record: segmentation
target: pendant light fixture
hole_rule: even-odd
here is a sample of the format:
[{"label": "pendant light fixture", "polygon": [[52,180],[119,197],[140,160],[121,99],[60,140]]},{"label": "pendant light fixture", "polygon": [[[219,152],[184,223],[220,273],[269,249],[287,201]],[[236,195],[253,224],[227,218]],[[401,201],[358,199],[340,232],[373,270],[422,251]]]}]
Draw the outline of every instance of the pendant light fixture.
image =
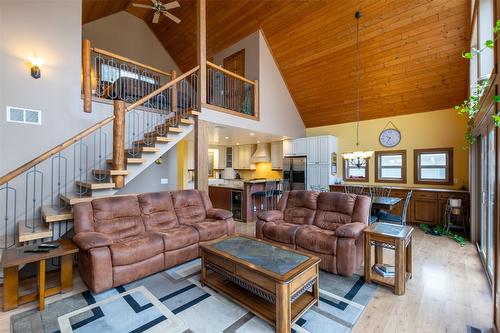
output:
[{"label": "pendant light fixture", "polygon": [[372,151],[363,151],[359,150],[359,132],[360,110],[360,58],[359,35],[359,21],[362,15],[360,11],[355,12],[356,24],[356,147],[356,151],[342,154],[344,160],[348,161],[349,166],[360,168],[366,166],[368,159],[372,157],[374,152]]}]

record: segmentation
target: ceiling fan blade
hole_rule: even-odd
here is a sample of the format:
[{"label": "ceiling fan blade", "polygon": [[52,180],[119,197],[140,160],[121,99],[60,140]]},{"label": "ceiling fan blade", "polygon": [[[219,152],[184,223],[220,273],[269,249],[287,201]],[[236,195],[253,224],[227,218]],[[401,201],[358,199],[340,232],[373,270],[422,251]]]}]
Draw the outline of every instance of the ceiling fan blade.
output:
[{"label": "ceiling fan blade", "polygon": [[176,1],[171,2],[166,4],[164,4],[164,9],[167,10],[180,7],[180,4]]},{"label": "ceiling fan blade", "polygon": [[132,3],[132,6],[136,7],[143,8],[151,9],[152,7],[149,5],[140,4]]},{"label": "ceiling fan blade", "polygon": [[159,12],[155,12],[152,20],[152,23],[157,24],[159,22],[160,14]]},{"label": "ceiling fan blade", "polygon": [[156,0],[151,0],[154,6],[155,5],[156,5],[158,1]]},{"label": "ceiling fan blade", "polygon": [[164,15],[169,18],[176,23],[178,24],[182,21],[180,19],[173,15],[168,12],[163,12]]}]

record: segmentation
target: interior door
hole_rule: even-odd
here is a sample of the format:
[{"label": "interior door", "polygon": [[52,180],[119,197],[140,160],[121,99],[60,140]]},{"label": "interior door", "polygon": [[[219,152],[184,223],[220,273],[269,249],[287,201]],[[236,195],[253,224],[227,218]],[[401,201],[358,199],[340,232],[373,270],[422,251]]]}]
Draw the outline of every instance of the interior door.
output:
[{"label": "interior door", "polygon": [[[243,105],[244,86],[242,81],[229,76],[225,76],[224,84],[225,90],[225,99],[226,107],[232,110],[240,111],[240,109]],[[245,48],[223,59],[223,67],[228,70],[245,78]]]}]

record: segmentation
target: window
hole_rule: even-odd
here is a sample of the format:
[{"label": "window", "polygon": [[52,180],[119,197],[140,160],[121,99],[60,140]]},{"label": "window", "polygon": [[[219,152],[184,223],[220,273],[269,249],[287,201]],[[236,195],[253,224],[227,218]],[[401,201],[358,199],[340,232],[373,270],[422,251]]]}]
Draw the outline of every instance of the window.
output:
[{"label": "window", "polygon": [[360,168],[353,166],[349,164],[349,161],[345,160],[344,161],[343,177],[344,181],[349,181],[368,182],[369,180],[369,162],[367,161],[365,166]]},{"label": "window", "polygon": [[392,151],[379,151],[375,152],[375,182],[385,182],[406,183],[406,150],[396,150]]},{"label": "window", "polygon": [[438,149],[420,149],[414,150],[415,168],[414,182],[418,184],[436,184],[449,185],[453,184],[453,148],[442,148]]}]

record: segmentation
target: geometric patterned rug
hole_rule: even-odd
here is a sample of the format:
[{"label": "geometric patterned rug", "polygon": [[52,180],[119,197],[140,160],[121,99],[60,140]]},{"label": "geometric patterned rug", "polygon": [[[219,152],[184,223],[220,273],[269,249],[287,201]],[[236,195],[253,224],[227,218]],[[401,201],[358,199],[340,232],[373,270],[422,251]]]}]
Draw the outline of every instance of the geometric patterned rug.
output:
[{"label": "geometric patterned rug", "polygon": [[[11,317],[11,332],[18,333],[38,332],[85,333],[159,332],[174,333],[200,332],[207,333],[261,333],[274,332],[273,327],[208,287],[200,287],[200,260],[198,259],[173,268],[99,294],[94,294],[88,291],[62,299],[46,305],[46,311],[30,310]],[[365,284],[362,277],[355,275],[349,278],[320,271],[320,299],[319,306],[314,306],[301,317],[292,327],[292,332],[305,333],[325,333],[350,332],[371,299],[376,288],[375,284]]]}]

